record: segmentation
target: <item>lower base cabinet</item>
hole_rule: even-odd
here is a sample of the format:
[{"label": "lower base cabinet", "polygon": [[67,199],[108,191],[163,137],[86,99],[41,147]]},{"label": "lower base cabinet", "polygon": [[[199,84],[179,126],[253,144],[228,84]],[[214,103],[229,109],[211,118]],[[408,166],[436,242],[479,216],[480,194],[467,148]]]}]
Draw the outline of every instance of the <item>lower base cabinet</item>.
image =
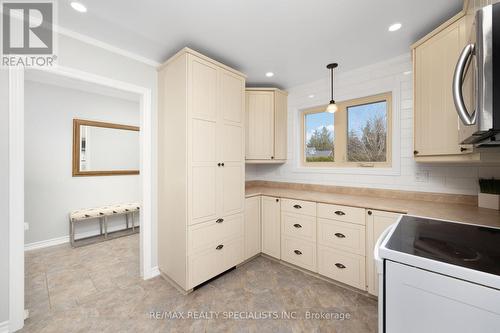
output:
[{"label": "lower base cabinet", "polygon": [[238,238],[226,241],[214,247],[208,248],[194,255],[189,257],[190,273],[189,275],[190,289],[225,271],[230,268],[239,264],[243,261],[243,238]]},{"label": "lower base cabinet", "polygon": [[244,261],[244,218],[243,214],[235,214],[213,221],[193,225],[188,228],[188,259],[189,267],[188,290],[236,265]]},{"label": "lower base cabinet", "polygon": [[[401,215],[400,213],[372,210],[366,210],[362,208],[324,204],[266,196],[257,196],[246,199],[244,248],[242,256],[247,259],[261,252],[275,258],[365,291],[376,296],[378,284],[373,255],[374,246],[378,238],[386,228],[395,223]],[[212,251],[205,254],[207,263],[200,264],[200,275],[214,267],[210,266]],[[241,250],[234,247],[236,253]]]},{"label": "lower base cabinet", "polygon": [[281,235],[280,212],[280,199],[275,197],[262,196],[261,205],[261,214],[262,236],[262,252],[277,259],[281,259]]},{"label": "lower base cabinet", "polygon": [[318,273],[327,277],[355,287],[360,289],[365,290],[365,257],[347,252],[346,252],[320,245],[318,248]]},{"label": "lower base cabinet", "polygon": [[261,243],[261,197],[259,196],[252,197],[246,198],[245,203],[245,216],[244,227],[245,240],[244,242],[245,254],[244,256],[246,260],[262,252]]},{"label": "lower base cabinet", "polygon": [[281,252],[282,260],[303,268],[307,269],[314,272],[317,272],[316,257],[316,243],[311,242],[290,237],[282,237],[282,247]]},{"label": "lower base cabinet", "polygon": [[366,210],[366,248],[367,274],[366,272],[367,280],[367,291],[373,295],[378,296],[378,276],[376,272],[374,258],[374,250],[375,244],[380,236],[388,227],[397,222],[401,214],[397,213],[373,210]]}]

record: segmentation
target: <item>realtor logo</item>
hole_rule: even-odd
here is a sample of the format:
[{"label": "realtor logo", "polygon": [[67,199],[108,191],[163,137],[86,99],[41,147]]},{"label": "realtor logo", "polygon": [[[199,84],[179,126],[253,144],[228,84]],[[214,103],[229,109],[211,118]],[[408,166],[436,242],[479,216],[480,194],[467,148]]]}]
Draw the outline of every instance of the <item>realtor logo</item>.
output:
[{"label": "realtor logo", "polygon": [[2,22],[2,66],[14,66],[18,65],[29,66],[52,66],[55,59],[54,50],[54,2],[25,2],[3,1],[2,6],[3,19]]}]

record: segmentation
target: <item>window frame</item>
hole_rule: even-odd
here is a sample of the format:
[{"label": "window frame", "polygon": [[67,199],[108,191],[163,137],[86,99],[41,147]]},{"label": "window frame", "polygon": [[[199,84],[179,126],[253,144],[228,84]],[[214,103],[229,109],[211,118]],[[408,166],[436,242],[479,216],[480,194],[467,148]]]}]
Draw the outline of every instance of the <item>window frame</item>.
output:
[{"label": "window frame", "polygon": [[[345,168],[392,168],[392,92],[386,92],[384,93],[342,101],[337,103],[338,109],[334,114],[334,162],[307,162],[305,153],[306,145],[305,139],[306,137],[306,115],[325,112],[327,105],[305,109],[301,113],[301,141],[300,154],[301,152],[300,162],[301,166],[306,167]],[[386,114],[387,124],[386,151],[386,161],[382,162],[363,162],[347,161],[348,125],[348,108],[358,106],[375,103],[385,101],[387,106]]]}]

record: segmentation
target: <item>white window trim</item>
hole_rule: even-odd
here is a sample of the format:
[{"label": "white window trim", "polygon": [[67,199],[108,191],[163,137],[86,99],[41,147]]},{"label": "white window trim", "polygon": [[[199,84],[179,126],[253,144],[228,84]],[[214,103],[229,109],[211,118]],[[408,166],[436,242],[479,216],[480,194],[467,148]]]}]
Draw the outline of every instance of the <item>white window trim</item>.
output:
[{"label": "white window trim", "polygon": [[387,78],[375,87],[370,87],[358,90],[355,94],[343,94],[337,96],[337,100],[347,100],[354,99],[391,92],[392,94],[392,166],[387,168],[381,167],[374,168],[366,167],[326,167],[304,166],[301,161],[301,151],[302,143],[300,131],[301,131],[301,123],[304,110],[319,106],[313,102],[306,105],[303,104],[298,107],[290,107],[295,114],[293,118],[294,122],[293,127],[294,142],[293,163],[294,167],[290,172],[298,174],[340,174],[363,175],[401,175],[401,146],[400,142],[401,134],[401,122],[400,118],[401,114],[401,87],[402,81],[400,76]]}]

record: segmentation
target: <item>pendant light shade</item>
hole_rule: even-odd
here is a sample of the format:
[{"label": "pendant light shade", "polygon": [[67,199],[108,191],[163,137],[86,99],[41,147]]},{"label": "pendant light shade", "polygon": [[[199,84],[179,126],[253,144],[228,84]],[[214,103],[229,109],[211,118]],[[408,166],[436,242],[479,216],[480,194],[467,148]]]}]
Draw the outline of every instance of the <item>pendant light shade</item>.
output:
[{"label": "pendant light shade", "polygon": [[338,108],[333,97],[334,95],[334,69],[339,66],[338,65],[337,63],[332,63],[327,65],[327,68],[330,69],[331,73],[331,99],[329,104],[325,112],[334,113],[338,110]]},{"label": "pendant light shade", "polygon": [[338,109],[338,108],[335,102],[332,100],[329,104],[326,110],[327,112],[331,113],[335,113]]}]

